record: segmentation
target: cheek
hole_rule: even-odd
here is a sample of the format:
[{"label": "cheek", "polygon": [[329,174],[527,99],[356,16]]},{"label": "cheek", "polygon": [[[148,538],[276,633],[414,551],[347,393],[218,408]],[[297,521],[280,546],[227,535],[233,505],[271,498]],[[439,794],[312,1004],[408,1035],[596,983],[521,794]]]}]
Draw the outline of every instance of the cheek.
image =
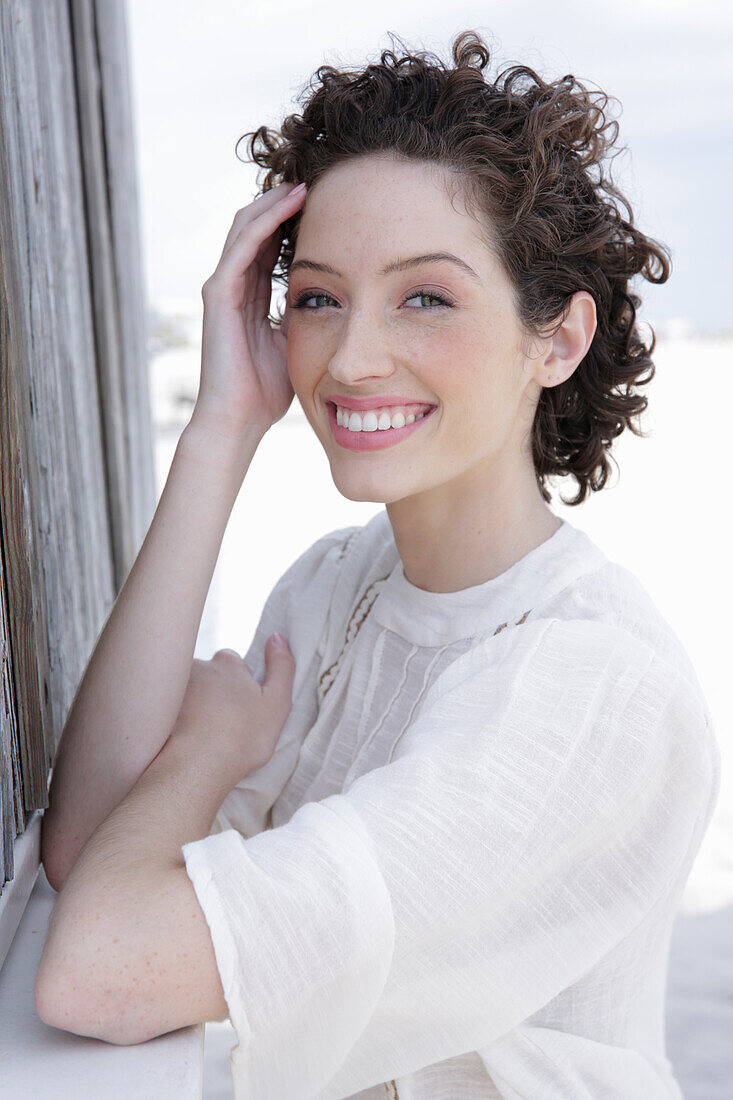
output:
[{"label": "cheek", "polygon": [[521,375],[507,345],[485,333],[479,337],[474,329],[472,333],[456,334],[449,344],[440,379],[437,370],[429,381],[446,405],[446,413],[450,416],[452,410],[459,416],[466,445],[470,447],[487,438],[487,429],[497,439],[502,438],[516,415],[521,389]]},{"label": "cheek", "polygon": [[470,405],[472,397],[485,382],[490,366],[490,350],[485,338],[472,326],[453,325],[420,334],[410,351],[414,362],[419,365],[421,375],[437,394],[443,393],[452,400],[461,399],[466,405]]},{"label": "cheek", "polygon": [[318,364],[322,358],[322,340],[321,342],[321,355],[318,350],[318,342],[314,339],[314,335],[299,325],[291,325],[288,333],[287,348],[287,359],[288,373],[292,384],[297,393],[299,387],[306,387],[309,379],[315,374],[318,368]]},{"label": "cheek", "polygon": [[456,390],[461,390],[475,368],[476,352],[473,339],[468,328],[452,325],[430,327],[425,325],[408,334],[402,334],[403,343],[398,352],[404,358],[405,363],[421,377],[424,383],[437,394],[455,394]]}]

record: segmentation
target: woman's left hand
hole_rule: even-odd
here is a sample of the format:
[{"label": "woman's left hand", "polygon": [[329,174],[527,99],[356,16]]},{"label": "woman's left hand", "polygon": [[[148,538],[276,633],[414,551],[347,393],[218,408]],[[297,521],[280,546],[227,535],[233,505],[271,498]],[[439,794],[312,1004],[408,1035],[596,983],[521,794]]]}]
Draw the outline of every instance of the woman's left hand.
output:
[{"label": "woman's left hand", "polygon": [[194,659],[184,699],[169,739],[229,766],[232,777],[232,788],[244,776],[265,764],[271,757],[291,709],[295,662],[289,647],[279,648],[271,636],[265,647],[266,670],[263,685],[258,684],[242,657],[232,649],[221,649],[208,661]]}]

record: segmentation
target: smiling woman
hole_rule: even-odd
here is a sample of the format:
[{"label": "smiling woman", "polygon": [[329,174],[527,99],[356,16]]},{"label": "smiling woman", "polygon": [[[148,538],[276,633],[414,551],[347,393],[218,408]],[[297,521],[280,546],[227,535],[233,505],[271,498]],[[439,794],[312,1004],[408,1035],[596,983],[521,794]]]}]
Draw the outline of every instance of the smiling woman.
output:
[{"label": "smiling woman", "polygon": [[[603,111],[607,99],[568,76],[550,83],[523,65],[487,80],[488,52],[478,35],[466,31],[453,42],[453,66],[428,53],[383,51],[380,60],[351,73],[323,65],[305,95],[304,111],[251,135],[250,154],[267,171],[260,196],[236,215],[216,270],[204,286],[201,386],[173,480],[200,466],[202,491],[224,511],[260,439],[297,396],[344,497],[386,505],[369,523],[325,533],[295,561],[270,593],[243,667],[236,654],[205,676],[195,669],[170,739],[136,787],[85,846],[68,879],[38,989],[38,1004],[63,1027],[94,1028],[89,1012],[63,996],[101,959],[90,1000],[110,1041],[138,1040],[227,1009],[239,1040],[231,1058],[235,1096],[284,1100],[409,1097],[682,1100],[664,1048],[664,989],[671,924],[718,795],[720,765],[707,705],[686,650],[635,577],[551,508],[550,477],[576,478],[576,505],[606,484],[611,443],[647,404],[635,388],[651,380],[653,349],[637,330],[630,278],[667,279],[666,251],[635,227],[629,207],[602,171],[615,134]],[[288,293],[281,318],[267,315],[277,263]],[[275,630],[288,639],[289,654],[268,641]],[[156,829],[140,828],[157,804]]]},{"label": "smiling woman", "polygon": [[[625,427],[638,430],[632,419],[646,407],[646,399],[634,389],[653,378],[652,351],[634,324],[639,300],[628,284],[636,274],[660,284],[669,276],[667,249],[643,234],[634,224],[630,205],[611,180],[608,167],[619,124],[606,115],[610,99],[603,91],[591,91],[570,75],[549,83],[525,65],[510,66],[491,83],[481,75],[490,57],[479,37],[467,32],[454,43],[455,68],[451,71],[433,57],[383,52],[381,64],[352,75],[324,64],[316,71],[302,113],[286,117],[278,133],[263,127],[249,135],[250,158],[267,169],[262,186],[266,192],[278,179],[303,178],[312,194],[304,209],[285,221],[278,279],[286,282],[304,268],[337,277],[338,264],[327,263],[321,249],[304,248],[303,235],[318,181],[338,167],[352,165],[360,156],[402,162],[414,177],[431,176],[478,217],[472,228],[508,276],[517,313],[530,335],[556,328],[578,289],[588,291],[602,314],[578,375],[546,377],[538,395],[531,440],[533,459],[544,500],[550,499],[544,484],[548,476],[572,474],[579,483],[575,504],[605,485],[610,469],[607,454],[611,443]],[[332,206],[329,221],[354,230],[365,223],[376,227],[371,212],[354,217],[357,199],[347,211]],[[396,258],[378,271],[382,277],[415,262]],[[424,196],[416,191],[412,218],[418,231]],[[453,259],[464,271],[478,275],[452,247]],[[373,197],[364,181],[357,197]],[[389,206],[381,211],[383,220],[397,213]]]},{"label": "smiling woman", "polygon": [[[289,281],[288,367],[291,381],[305,413],[328,454],[334,482],[346,498],[385,501],[405,568],[414,584],[440,591],[478,583],[509,565],[518,537],[528,549],[556,531],[558,522],[542,500],[528,442],[541,389],[568,377],[589,349],[595,326],[595,303],[587,290],[575,293],[555,341],[528,340],[518,311],[513,283],[493,250],[487,247],[477,221],[462,199],[459,176],[450,168],[388,153],[371,153],[337,163],[314,184],[303,206]],[[426,559],[426,532],[437,541],[436,521],[460,533],[464,551],[461,563]],[[378,427],[387,407],[409,404],[433,408],[431,415],[402,426]],[[479,485],[485,517],[501,508],[507,542],[478,528],[479,506],[474,498]],[[371,420],[352,414],[340,433],[325,399],[345,409],[354,398],[375,414]]]}]

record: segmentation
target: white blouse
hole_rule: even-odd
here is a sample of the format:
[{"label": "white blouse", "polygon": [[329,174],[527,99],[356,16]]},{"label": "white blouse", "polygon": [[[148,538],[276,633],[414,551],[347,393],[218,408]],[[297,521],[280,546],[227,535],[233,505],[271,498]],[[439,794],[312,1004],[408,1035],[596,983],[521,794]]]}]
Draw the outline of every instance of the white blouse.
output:
[{"label": "white blouse", "polygon": [[664,995],[672,922],[719,793],[721,757],[701,687],[681,642],[632,573],[608,559],[590,538],[567,521],[546,541],[497,578],[456,592],[434,594],[406,580],[385,508],[365,525],[334,530],[318,540],[282,575],[266,602],[246,662],[262,683],[265,641],[277,629],[286,636],[296,661],[292,709],[272,758],[227,794],[209,836],[181,847],[187,870],[208,923],[236,1042],[230,1057],[235,1100],[489,1100],[682,1100],[664,1044]]}]

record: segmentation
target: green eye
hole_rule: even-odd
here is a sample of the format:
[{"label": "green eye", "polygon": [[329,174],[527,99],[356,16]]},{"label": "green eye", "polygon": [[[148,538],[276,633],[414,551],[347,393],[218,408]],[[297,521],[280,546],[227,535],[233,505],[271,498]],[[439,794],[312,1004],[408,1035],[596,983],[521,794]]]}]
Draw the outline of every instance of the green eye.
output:
[{"label": "green eye", "polygon": [[306,307],[306,302],[318,299],[326,299],[332,302],[335,300],[324,293],[315,293],[304,292],[293,304],[291,308],[296,309],[304,309],[307,311],[316,309],[319,307]]},{"label": "green eye", "polygon": [[[439,294],[426,288],[412,292],[409,297],[403,301],[403,305],[417,298],[427,300],[434,303],[423,308],[430,310],[449,308],[454,308],[452,303]],[[307,312],[318,311],[321,307],[317,305],[312,306],[305,303],[321,300],[338,305],[332,297],[322,292],[313,293],[309,292],[303,292],[292,305],[291,309],[301,309]]]},{"label": "green eye", "polygon": [[453,308],[451,303],[441,295],[427,289],[423,289],[412,293],[409,298],[405,300],[405,302],[413,300],[415,298],[430,299],[438,305],[429,307],[430,309],[448,307],[446,308]]}]

